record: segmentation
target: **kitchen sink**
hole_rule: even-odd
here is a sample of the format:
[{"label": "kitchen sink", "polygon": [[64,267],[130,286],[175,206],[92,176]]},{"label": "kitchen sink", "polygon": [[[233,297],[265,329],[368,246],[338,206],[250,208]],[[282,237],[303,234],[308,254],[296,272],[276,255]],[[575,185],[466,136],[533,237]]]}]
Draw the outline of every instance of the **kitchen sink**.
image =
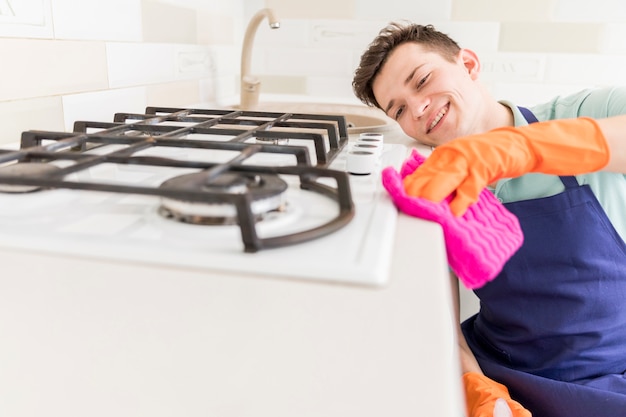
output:
[{"label": "kitchen sink", "polygon": [[[319,102],[299,102],[277,101],[275,102],[261,102],[253,109],[258,111],[271,112],[296,113],[323,114],[340,115],[345,116],[348,128],[349,135],[367,132],[383,133],[393,131],[400,128],[393,119],[388,117],[379,109],[357,104],[350,104]],[[238,105],[231,107],[238,110]]]}]

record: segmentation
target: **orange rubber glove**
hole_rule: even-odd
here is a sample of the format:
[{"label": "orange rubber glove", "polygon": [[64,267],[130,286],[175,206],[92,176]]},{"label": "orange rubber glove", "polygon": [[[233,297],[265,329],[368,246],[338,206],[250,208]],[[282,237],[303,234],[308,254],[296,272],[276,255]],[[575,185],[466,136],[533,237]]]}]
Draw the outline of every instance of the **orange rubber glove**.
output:
[{"label": "orange rubber glove", "polygon": [[606,140],[597,122],[589,118],[577,118],[534,123],[523,127],[508,127],[496,129],[486,133],[459,138],[437,147],[427,159],[415,172],[404,179],[404,187],[408,195],[415,197],[422,197],[438,203],[454,192],[450,207],[455,216],[461,216],[471,204],[477,200],[481,190],[489,184],[502,178],[515,177],[531,172],[559,175],[574,175],[596,171],[606,166],[609,161],[610,153]]},{"label": "orange rubber glove", "polygon": [[503,399],[508,406],[512,417],[530,417],[533,415],[519,403],[511,399],[507,388],[503,385],[498,383],[483,375],[472,372],[464,373],[462,378],[465,389],[467,412],[467,417],[494,417],[494,410],[499,399]]}]

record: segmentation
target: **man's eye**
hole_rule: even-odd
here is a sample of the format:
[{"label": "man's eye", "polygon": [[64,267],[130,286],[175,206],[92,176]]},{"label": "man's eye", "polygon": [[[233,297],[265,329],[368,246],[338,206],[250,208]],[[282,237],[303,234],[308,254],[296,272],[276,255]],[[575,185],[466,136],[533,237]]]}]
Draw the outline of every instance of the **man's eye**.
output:
[{"label": "man's eye", "polygon": [[421,79],[419,81],[417,85],[418,88],[422,86],[422,85],[426,83],[426,82],[430,76],[430,74],[427,75]]}]

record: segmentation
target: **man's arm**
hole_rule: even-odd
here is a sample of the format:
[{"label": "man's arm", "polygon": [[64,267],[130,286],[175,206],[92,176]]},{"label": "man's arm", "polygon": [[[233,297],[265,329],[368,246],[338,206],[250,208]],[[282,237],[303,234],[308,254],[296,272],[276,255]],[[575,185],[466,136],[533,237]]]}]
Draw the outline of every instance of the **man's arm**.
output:
[{"label": "man's arm", "polygon": [[452,194],[450,209],[457,216],[463,215],[469,206],[478,200],[479,193],[489,184],[502,178],[514,178],[531,172],[558,175],[576,175],[602,170],[626,172],[626,157],[623,152],[626,145],[626,116],[618,116],[597,121],[589,118],[564,119],[533,123],[527,126],[498,128],[488,132],[455,139],[436,148],[423,164],[403,180],[405,191],[409,196],[420,197],[438,203]]},{"label": "man's arm", "polygon": [[609,161],[603,170],[608,171],[622,173],[626,173],[626,115],[617,116],[596,120],[603,133],[610,151],[610,156]]},{"label": "man's arm", "polygon": [[459,285],[459,281],[454,273],[450,272],[450,285],[452,294],[451,294],[454,310],[454,316],[460,360],[460,366],[462,374],[469,372],[473,372],[481,374],[483,373],[476,359],[468,345],[461,329],[460,322],[460,306]]},{"label": "man's arm", "polygon": [[460,327],[460,303],[458,278],[450,271],[452,298],[459,350],[460,368],[466,402],[467,417],[497,417],[496,409],[508,408],[504,415],[509,415],[513,417],[531,417],[531,413],[516,401],[512,400],[505,386],[494,381],[484,375],[474,355],[468,345]]}]

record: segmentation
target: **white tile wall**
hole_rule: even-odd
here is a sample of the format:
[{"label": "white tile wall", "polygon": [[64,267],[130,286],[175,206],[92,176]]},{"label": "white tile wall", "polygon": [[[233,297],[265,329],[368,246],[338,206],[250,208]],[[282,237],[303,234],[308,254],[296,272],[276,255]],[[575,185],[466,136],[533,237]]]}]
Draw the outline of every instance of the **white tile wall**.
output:
[{"label": "white tile wall", "polygon": [[481,55],[482,69],[481,68],[482,79],[491,82],[535,83],[541,83],[545,76],[545,71],[547,56],[546,54],[508,53],[496,53],[492,52]]},{"label": "white tile wall", "polygon": [[453,0],[440,0],[436,1],[428,0],[413,0],[409,2],[405,0],[385,0],[382,2],[379,0],[361,0],[357,2],[357,19],[376,20],[383,20],[387,21],[404,19],[419,22],[445,21],[450,19]]},{"label": "white tile wall", "polygon": [[452,6],[452,14],[453,20],[468,20],[472,21],[481,20],[527,22],[540,22],[552,20],[552,16],[555,8],[558,3],[566,3],[570,0],[528,0],[524,1],[510,0],[501,0],[497,1],[489,0],[454,0]]},{"label": "white tile wall", "polygon": [[19,142],[22,131],[33,130],[61,131],[64,129],[61,97],[57,96],[52,96],[25,100],[5,101],[0,103],[0,118],[1,126],[0,135],[0,144],[15,142]]},{"label": "white tile wall", "polygon": [[50,0],[25,0],[9,2],[5,0],[5,2],[0,4],[0,37],[48,38],[52,38],[53,34],[52,15],[51,11]]},{"label": "white tile wall", "polygon": [[0,101],[49,96],[108,88],[107,86],[105,43],[100,42],[39,40],[25,39],[8,39],[0,39],[0,54],[2,61],[0,68]]},{"label": "white tile wall", "polygon": [[237,35],[242,31],[243,0],[90,0],[0,0],[0,110],[0,143],[13,142],[19,139],[20,131],[32,128],[52,130],[71,129],[75,119],[89,119],[111,121],[115,111],[142,112],[147,104],[184,106],[188,104],[223,100],[220,94],[232,97],[237,92],[236,75],[238,71]]},{"label": "white tile wall", "polygon": [[314,97],[327,98],[341,97],[346,102],[354,101],[356,104],[358,102],[352,91],[351,83],[353,77],[346,75],[343,76],[333,76],[325,77],[317,76],[307,77],[307,90],[309,95]]},{"label": "white tile wall", "polygon": [[438,30],[450,36],[458,43],[460,47],[470,49],[481,55],[489,53],[498,53],[499,35],[501,27],[500,22],[488,21],[476,21],[472,22],[458,21],[431,21],[430,23]]},{"label": "white tile wall", "polygon": [[107,43],[106,47],[107,57],[107,67],[109,78],[109,86],[112,88],[168,82],[176,80],[205,78],[210,76],[213,69],[210,47],[199,45],[139,43]]},{"label": "white tile wall", "polygon": [[164,43],[196,43],[197,35],[197,14],[196,10],[176,5],[171,5],[149,0],[143,0],[141,4],[142,8],[142,22],[143,40],[147,42]]},{"label": "white tile wall", "polygon": [[147,106],[146,97],[146,87],[141,87],[115,89],[79,94],[67,95],[63,96],[64,122],[65,129],[69,131],[73,130],[74,122],[83,120],[107,121],[112,122],[114,114],[117,112],[140,113]]},{"label": "white tile wall", "polygon": [[107,43],[106,47],[107,55],[107,66],[109,78],[109,87],[114,88],[171,81],[174,77],[176,66],[174,45],[164,44],[120,43]]},{"label": "white tile wall", "polygon": [[[535,103],[550,98],[547,94],[573,92],[583,87],[626,83],[620,72],[626,52],[626,28],[622,11],[626,7],[617,1],[600,0],[600,6],[589,13],[589,5],[581,0],[567,1],[561,0],[514,2],[509,0],[495,4],[488,0],[463,0],[436,2],[419,1],[410,3],[386,1],[383,7],[378,1],[360,0],[355,5],[356,19],[345,19],[342,12],[333,17],[330,9],[326,19],[297,19],[289,17],[282,20],[282,28],[276,31],[258,30],[253,57],[253,71],[262,78],[264,74],[305,77],[309,95],[318,95],[323,91],[331,91],[348,99],[353,98],[349,82],[363,50],[381,28],[390,20],[411,20],[424,24],[430,23],[458,41],[460,46],[476,51],[483,62],[483,79],[496,97]],[[281,5],[288,0],[275,0],[277,15],[281,14]],[[344,56],[351,56],[347,64]],[[503,45],[511,49],[503,50]]]},{"label": "white tile wall", "polygon": [[[309,2],[285,0],[0,0],[0,107],[14,110],[12,127],[4,127],[0,143],[22,126],[69,126],[73,117],[90,115],[110,121],[112,111],[133,106],[129,111],[141,111],[144,105],[153,101],[233,103],[238,96],[241,44],[248,19],[261,7],[272,6],[283,23],[280,30],[271,30],[262,22],[254,42],[252,72],[270,81],[263,85],[284,93],[289,86],[314,96],[352,101],[351,79],[362,51],[384,25],[393,20],[412,20],[423,24],[431,23],[457,40],[461,46],[475,50],[483,60],[482,78],[496,97],[532,103],[585,87],[625,83],[622,71],[626,54],[626,4],[620,0],[597,0],[592,7],[584,0],[535,0],[494,2],[490,0],[416,0],[409,2],[402,0],[358,0]],[[28,107],[33,109],[33,117],[24,116]],[[548,40],[541,33],[552,34]]]},{"label": "white tile wall", "polygon": [[277,12],[278,17],[280,21],[280,28],[276,29],[271,29],[266,21],[261,22],[257,30],[254,40],[254,47],[253,52],[260,48],[265,48],[300,47],[309,45],[309,41],[311,37],[311,27],[312,21],[304,19],[285,19]]},{"label": "white tile wall", "polygon": [[626,3],[621,0],[594,0],[592,4],[586,0],[563,0],[555,3],[553,17],[555,21],[582,22],[597,22],[601,23],[608,22],[622,22],[626,21]]},{"label": "white tile wall", "polygon": [[[603,25],[604,29],[600,43],[598,52],[609,55],[613,54],[626,55],[626,24],[622,23],[608,23]],[[624,19],[626,22],[626,17]]]},{"label": "white tile wall", "polygon": [[309,19],[322,19],[329,15],[336,18],[350,18],[355,17],[355,10],[356,4],[361,3],[363,0],[344,0],[340,1],[332,0],[300,1],[285,0],[266,0],[265,5],[279,11],[282,18]]},{"label": "white tile wall", "polygon": [[175,48],[175,60],[176,64],[175,71],[175,77],[177,80],[190,79],[198,79],[211,76],[214,66],[211,55],[211,51],[207,46],[185,45],[180,45]]},{"label": "white tile wall", "polygon": [[626,55],[610,55],[588,54],[584,55],[572,54],[559,54],[557,55],[550,55],[548,60],[544,82],[549,85],[555,83],[580,83],[588,86],[601,85],[624,84],[626,80],[624,73],[624,69],[626,66]]},{"label": "white tile wall", "polygon": [[335,76],[349,73],[352,69],[352,57],[343,50],[326,48],[284,48],[279,50],[275,49],[267,49],[265,52],[263,68],[273,74],[286,75],[317,76],[323,75],[330,76]]},{"label": "white tile wall", "polygon": [[102,40],[119,41],[141,41],[142,30],[141,17],[141,0],[82,0],[78,1],[72,0],[51,0],[53,13],[55,38],[59,39]]},{"label": "white tile wall", "polygon": [[367,46],[378,33],[380,29],[388,23],[386,20],[378,19],[365,22],[358,21],[332,20],[309,21],[310,31],[310,46],[315,47],[341,50],[343,52],[355,49],[360,51],[364,50]]},{"label": "white tile wall", "polygon": [[201,94],[201,80],[191,80],[187,81],[183,81],[152,85],[145,87],[146,91],[146,104],[152,106],[174,107],[187,106],[193,103],[197,103],[203,101]]}]

